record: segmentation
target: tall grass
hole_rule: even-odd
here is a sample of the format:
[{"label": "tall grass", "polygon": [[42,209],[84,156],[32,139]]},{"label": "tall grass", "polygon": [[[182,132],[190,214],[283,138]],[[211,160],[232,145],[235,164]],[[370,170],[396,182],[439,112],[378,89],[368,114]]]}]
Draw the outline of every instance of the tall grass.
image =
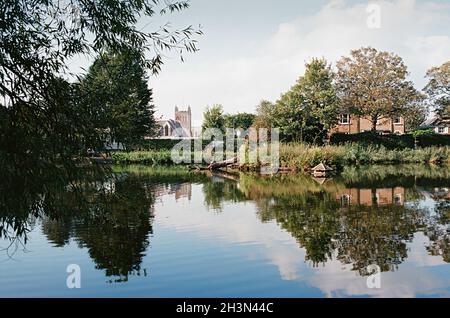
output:
[{"label": "tall grass", "polygon": [[[303,170],[311,168],[320,163],[323,163],[331,166],[340,167],[351,165],[370,164],[382,164],[433,163],[437,164],[450,163],[450,147],[432,147],[416,149],[405,149],[389,150],[382,146],[370,146],[366,147],[355,144],[350,144],[339,146],[313,146],[305,144],[294,143],[280,145],[280,166]],[[155,166],[173,165],[174,164],[171,158],[171,152],[167,150],[154,151],[116,152],[111,155],[115,163],[122,164],[141,164]]]},{"label": "tall grass", "polygon": [[157,151],[146,151],[124,152],[114,152],[111,156],[115,163],[122,164],[132,164],[157,165],[170,165],[173,163],[171,157],[171,152],[166,150],[161,150]]},{"label": "tall grass", "polygon": [[284,144],[280,146],[280,163],[282,167],[286,167],[295,168],[300,170],[310,168],[320,163],[324,163],[328,165],[340,167],[348,165],[365,164],[389,164],[412,163],[434,163],[438,164],[445,163],[450,163],[450,147],[432,147],[416,149],[405,149],[389,150],[382,146],[371,146],[365,147],[355,144],[351,144],[340,146],[324,146],[322,147],[290,143],[292,144]]}]

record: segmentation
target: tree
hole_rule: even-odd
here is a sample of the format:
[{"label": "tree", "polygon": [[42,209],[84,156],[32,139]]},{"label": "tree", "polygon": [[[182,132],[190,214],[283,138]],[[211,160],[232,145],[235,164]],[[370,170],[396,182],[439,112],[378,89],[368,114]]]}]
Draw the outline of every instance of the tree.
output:
[{"label": "tree", "polygon": [[140,144],[145,136],[154,136],[156,124],[154,117],[154,107],[151,103],[152,99],[152,90],[147,87],[147,77],[144,69],[140,63],[138,55],[134,52],[123,52],[119,53],[104,53],[99,55],[81,82],[82,88],[85,92],[85,98],[91,109],[96,109],[99,116],[95,116],[96,128],[109,131],[109,137],[115,141],[123,144],[128,148]]},{"label": "tree", "polygon": [[390,118],[407,114],[410,104],[416,102],[419,97],[418,93],[411,82],[406,80],[408,73],[407,68],[402,59],[398,56],[392,53],[380,51],[370,47],[351,51],[351,57],[343,57],[337,64],[337,79],[336,83],[339,94],[342,109],[349,113],[364,117],[369,117],[372,123],[372,130],[376,132],[376,125],[379,120],[383,118]]},{"label": "tree", "polygon": [[294,93],[296,92],[291,90],[281,96],[280,100],[276,102],[273,112],[272,125],[280,130],[280,136],[284,141],[303,140],[304,135],[308,134],[306,124],[305,112],[303,112],[303,101],[301,96]]},{"label": "tree", "polygon": [[[79,157],[81,153],[75,152],[62,139],[55,143],[59,136],[76,136],[81,143],[79,149],[90,147],[87,142],[94,133],[95,125],[79,120],[85,110],[82,106],[79,110],[72,109],[79,106],[77,100],[67,100],[74,96],[68,92],[72,89],[59,89],[61,75],[68,75],[68,61],[82,54],[100,53],[106,50],[117,51],[126,51],[135,50],[142,65],[153,73],[159,72],[162,64],[162,53],[175,48],[180,54],[196,51],[196,42],[191,38],[199,32],[190,27],[179,30],[164,26],[157,30],[147,30],[137,25],[138,19],[142,17],[152,18],[157,12],[162,14],[182,10],[188,7],[187,1],[135,0],[127,1],[126,5],[121,1],[85,1],[75,0],[67,1],[45,0],[28,1],[2,0],[0,4],[0,55],[0,123],[0,149],[7,159],[13,171],[26,171],[41,164],[50,164],[55,167],[54,160],[68,164],[74,158]],[[20,161],[28,166],[17,170]]]},{"label": "tree", "polygon": [[429,79],[428,83],[424,89],[428,96],[432,104],[434,105],[435,111],[440,117],[450,116],[450,60],[440,66],[431,68],[426,75]]},{"label": "tree", "polygon": [[219,104],[215,104],[215,105],[206,108],[205,112],[203,114],[204,119],[203,120],[202,130],[204,131],[206,129],[211,128],[215,128],[219,129],[223,131],[225,127],[225,120],[223,112],[223,106]]},{"label": "tree", "polygon": [[406,131],[413,131],[419,129],[422,124],[426,119],[428,115],[428,109],[426,105],[423,101],[419,101],[416,103],[411,104],[411,105],[408,110],[404,116],[405,122],[405,127]]},{"label": "tree", "polygon": [[334,75],[329,64],[323,59],[313,58],[306,66],[305,74],[299,78],[297,82],[287,93],[283,94],[276,104],[274,121],[280,128],[282,133],[286,139],[312,142],[316,142],[326,135],[327,131],[336,124],[338,116],[338,103],[336,93],[333,84]]},{"label": "tree", "polygon": [[275,105],[271,102],[266,100],[262,100],[258,106],[256,108],[256,116],[253,123],[253,127],[258,128],[256,129],[263,128],[270,128],[272,127],[273,119],[273,114]]},{"label": "tree", "polygon": [[246,130],[252,126],[255,119],[256,115],[248,113],[238,113],[236,114],[228,114],[224,116],[225,126],[225,128],[243,129]]}]

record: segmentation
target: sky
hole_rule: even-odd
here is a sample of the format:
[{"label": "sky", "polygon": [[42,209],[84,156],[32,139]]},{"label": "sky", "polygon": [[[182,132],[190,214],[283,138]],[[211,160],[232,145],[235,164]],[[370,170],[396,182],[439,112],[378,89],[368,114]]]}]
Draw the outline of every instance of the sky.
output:
[{"label": "sky", "polygon": [[323,57],[333,64],[352,50],[366,45],[398,54],[403,58],[410,72],[410,78],[420,90],[426,83],[424,76],[429,67],[440,65],[450,59],[450,0],[378,0],[372,1],[348,0],[192,0],[190,8],[182,12],[163,16],[153,21],[148,27],[152,29],[169,20],[176,28],[191,25],[197,28],[200,24],[204,35],[197,37],[199,52],[186,55],[183,63],[175,52],[167,54],[161,74],[149,78],[149,85],[153,90],[157,117],[173,118],[175,105],[182,109],[192,106],[194,127],[201,125],[202,113],[208,105],[222,104],[226,113],[253,112],[261,99],[276,101],[283,92],[287,91],[304,72],[304,63],[315,57]]}]

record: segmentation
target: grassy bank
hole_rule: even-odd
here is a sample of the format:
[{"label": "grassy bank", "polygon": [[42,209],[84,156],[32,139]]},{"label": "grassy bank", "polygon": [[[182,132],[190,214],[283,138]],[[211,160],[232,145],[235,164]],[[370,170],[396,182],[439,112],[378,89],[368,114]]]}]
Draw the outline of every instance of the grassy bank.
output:
[{"label": "grassy bank", "polygon": [[[280,163],[281,167],[287,167],[299,170],[308,169],[320,163],[324,163],[331,166],[340,167],[352,165],[373,164],[409,164],[426,163],[443,164],[450,163],[450,147],[432,147],[416,149],[397,149],[391,150],[381,146],[370,146],[366,147],[354,144],[350,144],[339,146],[312,146],[304,144],[293,143],[280,145]],[[171,152],[167,150],[154,151],[124,152],[116,152],[112,154],[112,158],[116,164],[141,164],[154,166],[165,165],[173,165],[171,157]]]},{"label": "grassy bank", "polygon": [[156,166],[161,165],[172,165],[173,163],[171,157],[171,152],[168,150],[154,150],[150,151],[145,151],[123,152],[114,152],[111,156],[115,163],[120,164],[135,164],[152,165]]},{"label": "grassy bank", "polygon": [[433,163],[437,164],[450,163],[450,147],[434,147],[415,149],[400,149],[390,150],[383,147],[369,146],[367,147],[351,144],[340,146],[327,146],[321,147],[302,144],[284,144],[280,146],[280,163],[282,167],[286,167],[295,168],[300,170],[310,168],[322,162],[329,165],[341,167],[349,165],[372,164],[392,164],[425,163]]}]

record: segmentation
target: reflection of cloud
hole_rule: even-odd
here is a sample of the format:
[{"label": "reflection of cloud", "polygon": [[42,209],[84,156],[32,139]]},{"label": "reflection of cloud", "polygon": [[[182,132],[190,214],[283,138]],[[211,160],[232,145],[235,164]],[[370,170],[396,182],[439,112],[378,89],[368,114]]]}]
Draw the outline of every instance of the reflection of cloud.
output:
[{"label": "reflection of cloud", "polygon": [[268,258],[272,261],[270,262],[279,268],[280,275],[283,280],[297,280],[301,279],[299,268],[299,264],[304,263],[305,256],[304,249],[300,250],[295,246],[282,246],[280,247],[275,247],[269,250],[267,254]]},{"label": "reflection of cloud", "polygon": [[[186,213],[188,207],[181,209],[172,202],[165,201],[164,208],[156,207],[156,221],[160,226],[169,227],[178,231],[186,231],[198,233],[199,236],[203,237],[212,236],[219,240],[234,244],[242,245],[251,243],[259,245],[271,264],[277,266],[282,278],[286,280],[295,280],[300,278],[299,265],[304,263],[305,257],[305,250],[299,249],[296,242],[287,231],[281,231],[275,222],[262,223],[257,217],[255,213],[256,208],[254,204],[250,203],[243,203],[230,205],[224,204],[223,212],[219,214],[205,213],[198,212],[205,209],[202,202],[196,201],[203,196],[199,192],[201,188],[198,186],[193,186],[193,198],[191,202],[193,206],[189,206],[189,213]],[[168,218],[164,217],[166,212],[169,216]],[[188,204],[185,200],[184,204]]]},{"label": "reflection of cloud", "polygon": [[448,289],[450,285],[450,278],[435,275],[431,270],[436,267],[445,264],[441,257],[432,257],[428,255],[425,246],[429,240],[421,233],[416,233],[412,243],[409,243],[408,259],[400,265],[398,271],[382,273],[381,279],[382,289],[368,289],[366,283],[367,277],[362,277],[355,271],[351,271],[352,265],[344,265],[339,261],[334,259],[313,269],[305,261],[305,251],[287,231],[281,229],[276,222],[261,223],[256,214],[256,206],[252,203],[242,203],[224,204],[223,213],[214,213],[207,211],[202,200],[201,186],[195,185],[192,189],[192,201],[181,200],[176,203],[174,199],[164,200],[164,206],[158,204],[155,208],[155,225],[170,228],[180,232],[187,232],[194,233],[202,239],[214,240],[219,244],[244,245],[251,245],[255,252],[248,256],[262,255],[268,262],[276,266],[283,280],[305,282],[312,286],[320,289],[327,297],[338,297],[364,295],[375,297],[413,297],[418,295],[435,294],[445,296],[450,296]]},{"label": "reflection of cloud", "polygon": [[430,239],[421,232],[415,233],[413,243],[410,244],[410,250],[408,253],[407,266],[426,267],[433,266],[437,266],[446,264],[441,256],[436,256],[430,257],[425,248],[425,247],[430,245]]},{"label": "reflection of cloud", "polygon": [[392,297],[396,298],[407,297],[415,297],[419,295],[432,295],[437,294],[448,297],[450,293],[447,289],[450,283],[450,279],[443,279],[431,273],[424,268],[418,267],[402,268],[395,272],[383,272],[381,275],[381,289],[369,289],[366,284],[367,278],[359,276],[354,272],[349,271],[347,266],[345,271],[339,261],[334,260],[327,263],[325,267],[319,269],[317,273],[307,280],[310,284],[321,289],[328,297],[346,297],[356,295],[367,295],[373,297]]}]

